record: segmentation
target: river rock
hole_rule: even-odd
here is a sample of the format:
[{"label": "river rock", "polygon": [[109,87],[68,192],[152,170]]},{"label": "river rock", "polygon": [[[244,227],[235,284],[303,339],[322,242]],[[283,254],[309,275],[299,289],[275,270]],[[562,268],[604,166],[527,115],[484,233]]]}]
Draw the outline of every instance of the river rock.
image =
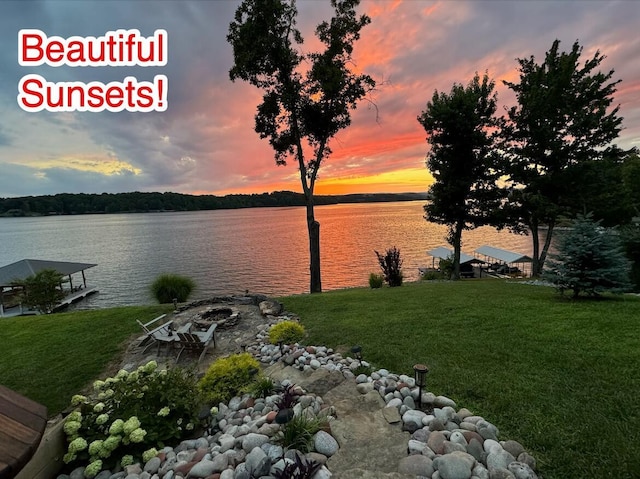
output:
[{"label": "river rock", "polygon": [[408,450],[410,455],[415,454],[423,454],[423,453],[427,447],[427,444],[423,442],[411,439],[408,443]]},{"label": "river rock", "polygon": [[446,440],[446,437],[443,432],[439,431],[432,431],[429,436],[427,444],[430,449],[436,454],[440,455],[444,453],[444,444]]},{"label": "river rock", "polygon": [[385,407],[383,410],[383,415],[386,420],[389,424],[395,424],[401,422],[402,419],[397,408],[395,407]]},{"label": "river rock", "polygon": [[259,477],[268,475],[271,467],[271,461],[269,458],[260,447],[256,447],[247,455],[245,465],[246,469],[250,476]]},{"label": "river rock", "polygon": [[415,429],[422,428],[423,425],[422,422],[422,418],[426,416],[426,413],[416,410],[407,410],[402,417],[403,423],[413,423],[418,427]]},{"label": "river rock", "polygon": [[441,479],[470,479],[472,474],[472,470],[475,464],[475,459],[467,453],[459,452],[456,451],[436,458],[433,462],[434,468],[438,470]]},{"label": "river rock", "polygon": [[267,300],[259,302],[259,307],[260,311],[263,316],[277,316],[281,313],[283,309],[283,305],[279,302],[274,300]]},{"label": "river rock", "polygon": [[537,479],[537,476],[530,466],[524,463],[515,461],[509,464],[507,468],[515,477],[517,479]]},{"label": "river rock", "polygon": [[520,462],[527,464],[531,469],[536,470],[536,461],[534,457],[530,455],[526,452],[523,452],[517,457],[517,461]]},{"label": "river rock", "polygon": [[158,470],[162,462],[160,458],[156,456],[152,458],[146,463],[144,467],[144,471],[149,473],[151,474],[155,474]]},{"label": "river rock", "polygon": [[269,441],[269,437],[267,435],[252,433],[248,433],[242,441],[242,448],[246,453],[250,453],[254,448],[258,447],[258,448],[264,444]]},{"label": "river rock", "polygon": [[451,399],[444,396],[436,396],[433,402],[434,406],[442,408],[448,406],[454,408],[456,407],[456,402]]},{"label": "river rock", "polygon": [[509,470],[501,468],[491,470],[489,474],[490,479],[515,479],[515,477]]},{"label": "river rock", "polygon": [[336,453],[339,448],[337,441],[331,435],[324,431],[320,431],[315,434],[313,439],[314,443],[314,447],[317,452],[326,456],[329,457]]},{"label": "river rock", "polygon": [[510,463],[515,461],[515,458],[509,453],[500,447],[501,448],[492,448],[491,451],[487,457],[487,468],[491,471],[494,469],[507,469],[507,467]]},{"label": "river rock", "polygon": [[432,460],[425,456],[421,455],[411,455],[401,459],[398,466],[398,473],[417,476],[432,477],[434,470]]},{"label": "river rock", "polygon": [[[191,469],[189,473],[189,477],[200,478],[205,478],[211,475],[215,472],[221,472],[219,471],[215,471],[215,465],[213,461],[204,459],[194,465]],[[226,463],[226,456],[221,455],[217,457],[224,457]]]},{"label": "river rock", "polygon": [[521,453],[526,452],[524,448],[519,442],[512,440],[506,440],[508,441],[501,442],[501,446],[515,458],[517,458]]}]

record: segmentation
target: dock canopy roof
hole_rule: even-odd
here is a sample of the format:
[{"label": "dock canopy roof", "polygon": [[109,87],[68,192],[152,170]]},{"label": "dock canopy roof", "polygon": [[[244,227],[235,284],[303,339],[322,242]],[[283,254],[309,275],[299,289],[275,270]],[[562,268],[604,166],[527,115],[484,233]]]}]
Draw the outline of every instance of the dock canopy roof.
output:
[{"label": "dock canopy roof", "polygon": [[[452,258],[454,254],[453,250],[441,246],[428,251],[427,250],[427,254],[435,258],[442,259]],[[484,263],[484,261],[461,252],[460,257],[460,264],[471,263]]]},{"label": "dock canopy roof", "polygon": [[52,269],[65,276],[67,276],[87,269],[96,266],[96,264],[68,262],[28,259],[24,259],[0,268],[0,286],[10,286],[16,280],[23,280],[30,276],[34,275],[43,270]]},{"label": "dock canopy roof", "polygon": [[513,263],[525,263],[532,262],[532,260],[529,256],[519,253],[509,251],[497,248],[490,246],[486,245],[476,249],[474,252],[485,256],[508,264]]}]

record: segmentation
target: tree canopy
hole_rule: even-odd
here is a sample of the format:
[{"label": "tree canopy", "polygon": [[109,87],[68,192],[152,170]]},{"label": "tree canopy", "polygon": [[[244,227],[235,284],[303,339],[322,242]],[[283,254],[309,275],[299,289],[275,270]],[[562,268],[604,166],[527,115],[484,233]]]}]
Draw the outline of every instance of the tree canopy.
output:
[{"label": "tree canopy", "polygon": [[499,175],[493,150],[497,120],[495,116],[497,105],[497,95],[494,91],[495,83],[485,74],[482,79],[477,73],[469,85],[454,84],[450,93],[435,92],[418,119],[427,133],[427,140],[431,147],[427,157],[427,167],[435,179],[429,190],[430,200],[424,207],[427,220],[448,226],[447,241],[454,247],[453,270],[452,277],[459,278],[461,241],[462,232],[492,222],[492,212],[499,205],[500,193],[497,184]]},{"label": "tree canopy", "polygon": [[[505,171],[513,188],[509,198],[510,225],[515,231],[530,230],[533,243],[533,273],[539,275],[544,264],[558,217],[571,209],[572,189],[568,187],[577,166],[587,161],[601,159],[611,148],[611,142],[616,139],[621,128],[622,118],[618,116],[618,107],[610,108],[618,80],[611,80],[615,71],[602,72],[598,70],[605,57],[598,52],[580,64],[583,49],[576,40],[569,52],[560,52],[560,43],[557,39],[545,56],[545,61],[538,65],[534,57],[518,59],[520,83],[504,82],[516,95],[517,105],[508,111],[508,120],[504,129],[506,160]],[[547,235],[542,251],[539,246],[539,227],[546,224]]]},{"label": "tree canopy", "polygon": [[233,48],[234,64],[230,71],[231,80],[241,79],[264,91],[263,101],[257,108],[255,119],[255,130],[263,139],[267,138],[274,150],[276,165],[285,165],[288,158],[293,157],[299,169],[301,182],[306,201],[310,249],[310,292],[321,292],[319,225],[314,216],[314,189],[320,167],[331,152],[329,141],[342,129],[351,124],[350,112],[375,84],[372,78],[363,74],[358,75],[351,70],[353,45],[360,37],[360,30],[371,21],[367,15],[358,16],[355,10],[360,0],[330,0],[335,14],[329,21],[322,21],[314,32],[323,45],[323,51],[306,53],[299,46],[304,42],[301,33],[296,27],[297,8],[294,0],[244,0],[236,11],[227,39]]},{"label": "tree canopy", "polygon": [[63,275],[52,269],[45,269],[35,274],[28,277],[23,280],[15,281],[11,286],[22,287],[21,299],[22,303],[29,308],[34,309],[44,314],[50,313],[65,296],[61,288]]}]

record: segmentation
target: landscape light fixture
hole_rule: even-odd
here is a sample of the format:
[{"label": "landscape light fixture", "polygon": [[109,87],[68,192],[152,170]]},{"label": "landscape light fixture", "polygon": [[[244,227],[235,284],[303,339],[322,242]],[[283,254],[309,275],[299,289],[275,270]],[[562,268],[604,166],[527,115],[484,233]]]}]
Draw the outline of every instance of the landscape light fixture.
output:
[{"label": "landscape light fixture", "polygon": [[416,385],[419,387],[418,405],[418,409],[421,410],[422,396],[422,389],[426,384],[426,376],[428,372],[427,366],[422,364],[416,364],[413,366],[414,372],[414,377]]},{"label": "landscape light fixture", "polygon": [[361,361],[362,359],[362,347],[358,345],[351,347],[351,351],[354,355],[357,360]]},{"label": "landscape light fixture", "polygon": [[279,351],[280,349],[280,354],[283,355],[284,353],[283,348],[284,350],[284,339],[283,341],[282,339],[278,341]]},{"label": "landscape light fixture", "polygon": [[173,298],[174,311],[175,310],[177,310],[177,305],[178,303],[177,298]]}]

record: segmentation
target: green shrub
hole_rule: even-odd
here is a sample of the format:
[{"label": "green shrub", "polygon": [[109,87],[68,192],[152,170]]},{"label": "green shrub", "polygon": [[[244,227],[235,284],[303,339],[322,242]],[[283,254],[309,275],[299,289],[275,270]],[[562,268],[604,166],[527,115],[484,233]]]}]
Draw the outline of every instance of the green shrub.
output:
[{"label": "green shrub", "polygon": [[65,293],[60,289],[60,285],[63,279],[63,275],[52,269],[44,269],[35,274],[28,277],[23,280],[15,280],[11,286],[22,287],[21,302],[29,308],[35,309],[41,313],[46,314],[50,313],[59,302],[65,297]]},{"label": "green shrub", "polygon": [[292,344],[301,341],[305,335],[305,330],[303,326],[297,322],[293,321],[283,321],[271,327],[269,331],[269,340],[271,344],[277,344],[281,341],[286,344]]},{"label": "green shrub", "polygon": [[173,274],[162,274],[155,279],[151,286],[151,292],[158,302],[162,304],[173,302],[175,298],[179,302],[185,302],[188,298],[195,287],[195,282],[190,278]]},{"label": "green shrub", "polygon": [[403,261],[400,257],[400,250],[394,247],[387,250],[384,255],[379,253],[378,251],[374,251],[377,257],[384,276],[384,280],[388,283],[390,287],[394,287],[401,286],[403,282],[403,275],[401,268]]},{"label": "green shrub", "polygon": [[439,264],[439,269],[444,279],[450,279],[453,273],[454,267],[454,263],[453,256],[450,256],[447,258],[440,259]]},{"label": "green shrub", "polygon": [[361,365],[356,368],[352,371],[353,373],[356,377],[360,375],[361,374],[366,374],[364,375],[369,376],[373,373],[374,369],[370,366],[365,366],[361,364]]},{"label": "green shrub", "polygon": [[66,418],[63,428],[69,444],[63,459],[65,463],[73,466],[88,465],[89,473],[86,477],[92,477],[103,469],[108,469],[123,461],[135,460],[140,461],[144,457],[154,456],[168,441],[175,442],[190,434],[195,426],[201,401],[194,372],[176,367],[166,370],[157,370],[156,362],[152,361],[132,372],[122,370],[114,377],[93,382],[95,397],[73,396],[71,404],[77,409]]},{"label": "green shrub", "polygon": [[441,280],[445,278],[444,274],[440,271],[428,270],[422,273],[420,277],[421,280],[429,281],[436,280]]},{"label": "green shrub", "polygon": [[309,418],[304,415],[295,415],[290,421],[285,424],[282,430],[276,438],[276,441],[280,443],[284,448],[291,449],[295,449],[303,453],[311,452],[313,436],[324,427],[327,421],[314,418]]},{"label": "green shrub", "polygon": [[382,287],[384,281],[384,277],[381,275],[375,273],[371,273],[369,277],[369,285],[371,289],[378,289]]},{"label": "green shrub", "polygon": [[256,374],[260,371],[260,366],[257,360],[249,353],[243,353],[241,354],[236,354],[216,360],[208,369],[204,376],[199,383],[199,387],[206,401],[212,404],[225,403],[235,396],[248,392],[252,384],[256,379]]},{"label": "green shrub", "polygon": [[265,398],[273,393],[275,389],[275,385],[270,377],[262,376],[255,380],[252,384],[250,388],[250,394],[255,398]]}]

